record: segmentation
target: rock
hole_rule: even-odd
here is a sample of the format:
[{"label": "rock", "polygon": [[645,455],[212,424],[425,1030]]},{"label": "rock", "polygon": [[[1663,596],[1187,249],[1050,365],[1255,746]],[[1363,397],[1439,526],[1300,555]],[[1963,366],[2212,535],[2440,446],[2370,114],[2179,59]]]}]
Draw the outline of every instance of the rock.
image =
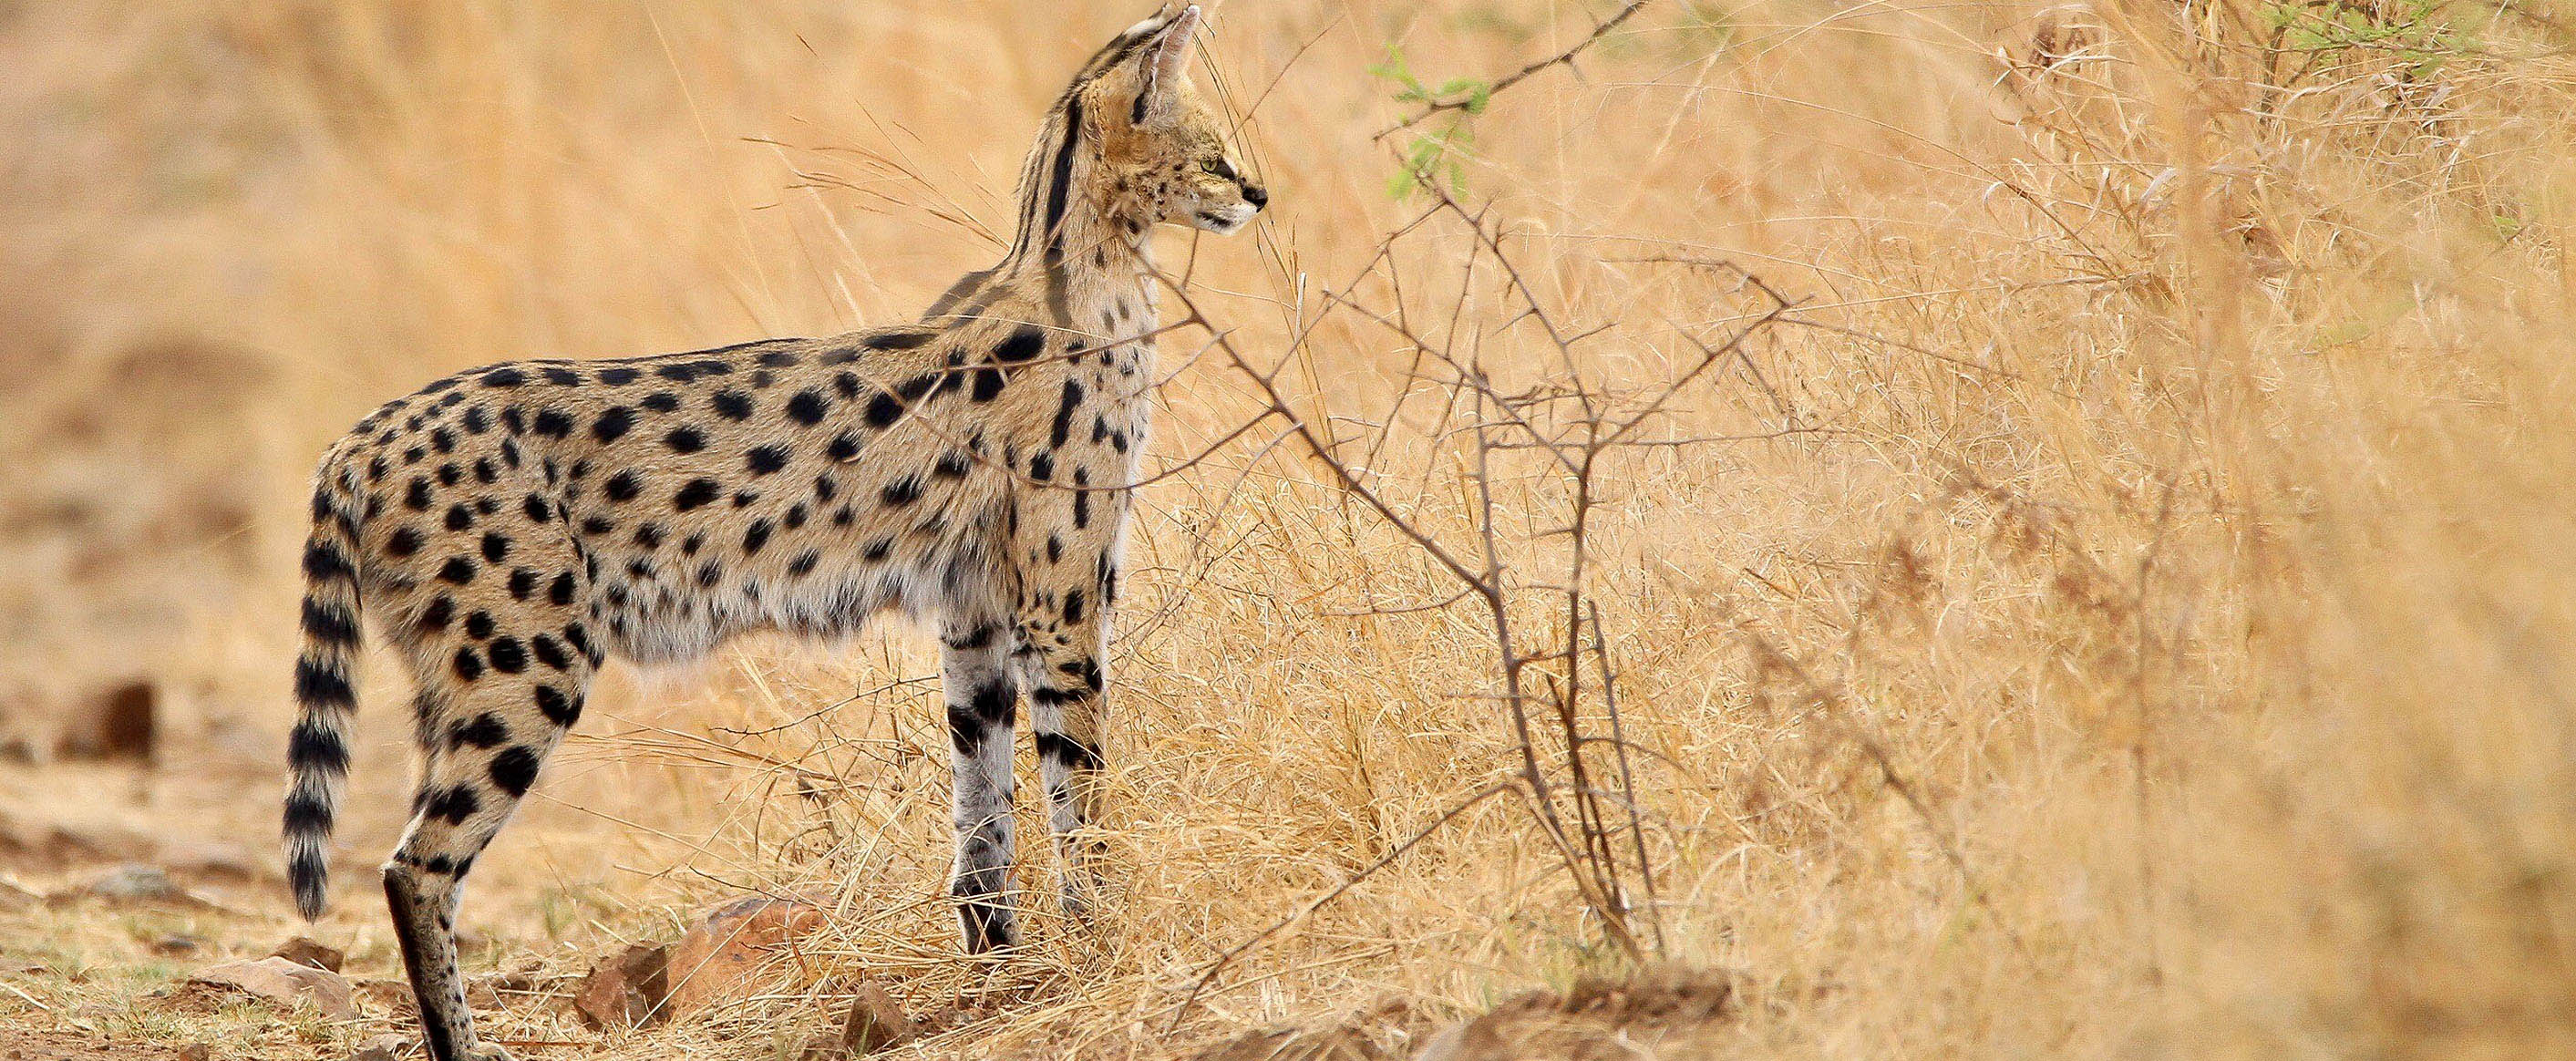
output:
[{"label": "rock", "polygon": [[918,1036],[919,1028],[881,985],[870,980],[858,983],[845,1023],[837,1035],[818,1037],[809,1044],[803,1055],[803,1061],[834,1061],[841,1058],[852,1058],[906,1042]]},{"label": "rock", "polygon": [[238,990],[269,1000],[289,1005],[308,1002],[332,1019],[354,1019],[359,1015],[349,981],[337,974],[279,957],[269,957],[256,960],[223,963],[202,969],[190,978],[189,984]]},{"label": "rock", "polygon": [[81,888],[79,894],[115,902],[141,902],[182,898],[181,891],[162,868],[140,863],[126,863],[116,867]]},{"label": "rock", "polygon": [[632,945],[611,958],[597,964],[583,980],[572,1002],[584,1025],[596,1031],[638,1027],[666,1017],[668,948],[661,945]]},{"label": "rock", "polygon": [[304,936],[296,936],[271,952],[271,957],[283,958],[299,964],[333,973],[340,973],[345,958],[342,952]]},{"label": "rock", "polygon": [[191,956],[203,949],[205,941],[198,937],[182,934],[175,934],[160,938],[151,944],[150,949],[154,954],[167,957],[180,957]]},{"label": "rock", "polygon": [[398,1061],[412,1051],[413,1041],[401,1034],[381,1034],[370,1039],[351,1055],[350,1061]]},{"label": "rock", "polygon": [[212,1054],[212,1048],[210,1043],[200,1041],[187,1043],[179,1048],[177,1054],[179,1061],[210,1061]]},{"label": "rock", "polygon": [[152,685],[140,681],[121,683],[98,691],[88,698],[88,703],[75,708],[58,738],[57,754],[66,759],[97,759],[120,758],[149,761],[155,740],[156,693]]},{"label": "rock", "polygon": [[817,907],[797,900],[750,897],[719,906],[707,914],[670,950],[666,974],[670,983],[669,1006],[675,1016],[699,1013],[717,1004],[749,997],[768,984],[789,944],[824,925],[826,918]]}]

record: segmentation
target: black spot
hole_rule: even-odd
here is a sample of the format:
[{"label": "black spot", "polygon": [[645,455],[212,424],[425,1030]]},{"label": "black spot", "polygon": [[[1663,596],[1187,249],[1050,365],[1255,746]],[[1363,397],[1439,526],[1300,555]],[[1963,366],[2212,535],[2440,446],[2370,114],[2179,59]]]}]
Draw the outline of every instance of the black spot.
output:
[{"label": "black spot", "polygon": [[483,672],[483,663],[471,647],[459,647],[452,662],[454,672],[461,680],[472,681],[478,679]]},{"label": "black spot", "polygon": [[760,495],[753,491],[746,490],[736,492],[733,496],[732,500],[734,508],[745,508],[757,501]]},{"label": "black spot", "polygon": [[684,426],[673,429],[665,435],[664,440],[667,446],[675,452],[684,454],[697,452],[703,449],[706,443],[703,433],[693,427]]},{"label": "black spot", "polygon": [[388,539],[385,548],[387,555],[398,558],[409,556],[417,552],[422,544],[422,539],[418,532],[408,527],[398,528]]},{"label": "black spot", "polygon": [[458,724],[451,732],[450,739],[452,745],[491,748],[506,742],[508,738],[508,730],[505,722],[498,714],[484,711],[471,721]]},{"label": "black spot", "polygon": [[533,693],[533,702],[548,720],[560,727],[570,727],[578,721],[582,708],[580,701],[551,686],[538,684]]},{"label": "black spot", "polygon": [[867,544],[863,549],[863,559],[870,562],[882,561],[890,554],[892,543],[891,538],[879,538]]},{"label": "black spot", "polygon": [[1078,529],[1087,527],[1090,516],[1090,496],[1088,491],[1077,491],[1073,499],[1072,514],[1075,527]]},{"label": "black spot", "polygon": [[470,786],[459,785],[438,791],[428,801],[423,809],[424,815],[431,818],[442,818],[453,824],[461,824],[480,810],[480,800]]},{"label": "black spot", "polygon": [[717,561],[710,559],[701,564],[696,574],[696,584],[702,588],[712,588],[717,582],[721,580],[722,570]]},{"label": "black spot", "polygon": [[343,675],[337,670],[320,664],[310,658],[299,658],[296,669],[295,686],[297,699],[304,704],[354,706],[354,693]]},{"label": "black spot", "polygon": [[834,381],[835,390],[845,399],[856,398],[863,389],[859,378],[852,372],[844,371],[836,374]]},{"label": "black spot", "polygon": [[595,536],[604,535],[614,531],[616,524],[613,520],[600,516],[589,516],[582,521],[581,528],[585,534]]},{"label": "black spot", "polygon": [[1062,608],[1063,621],[1068,625],[1080,624],[1085,616],[1085,595],[1080,588],[1069,590],[1065,593]]},{"label": "black spot", "polygon": [[482,384],[487,387],[498,388],[507,388],[521,386],[525,381],[525,375],[516,369],[506,368],[499,368],[485,372],[480,378]]},{"label": "black spot", "polygon": [[424,631],[437,631],[444,630],[452,620],[454,604],[449,597],[442,595],[437,597],[421,613],[414,622],[417,628]]},{"label": "black spot", "polygon": [[790,399],[786,406],[786,415],[791,419],[805,426],[812,426],[820,422],[828,410],[828,401],[821,392],[809,389],[799,392]]},{"label": "black spot", "polygon": [[512,544],[511,539],[497,532],[487,531],[481,542],[481,552],[487,562],[498,563],[506,558],[510,551]]},{"label": "black spot", "polygon": [[438,577],[443,580],[456,585],[463,585],[471,582],[476,572],[476,566],[467,558],[459,556],[448,559],[439,572]]},{"label": "black spot", "polygon": [[568,436],[574,427],[572,419],[562,411],[550,408],[538,412],[533,421],[533,429],[537,434],[559,439]]},{"label": "black spot", "polygon": [[1061,540],[1056,534],[1050,534],[1047,539],[1045,550],[1048,561],[1051,564],[1060,562],[1062,545]]},{"label": "black spot", "polygon": [[550,383],[559,386],[576,386],[582,382],[581,376],[572,370],[558,366],[553,366],[542,369],[540,374]]},{"label": "black spot", "polygon": [[404,500],[405,506],[414,511],[426,511],[432,503],[432,493],[429,482],[426,477],[415,477],[410,481]]},{"label": "black spot", "polygon": [[523,497],[523,512],[530,521],[542,524],[549,521],[554,513],[543,498],[535,494],[528,494]]},{"label": "black spot", "polygon": [[797,555],[791,562],[787,569],[788,574],[793,577],[802,577],[810,573],[819,564],[819,551],[809,549]]},{"label": "black spot", "polygon": [[568,571],[558,574],[549,587],[548,599],[552,603],[559,606],[571,604],[575,584],[573,575]]},{"label": "black spot", "polygon": [[870,426],[882,428],[891,424],[903,413],[904,403],[891,394],[880,391],[870,399],[863,414],[866,421]]},{"label": "black spot", "polygon": [[1079,741],[1058,733],[1041,732],[1035,735],[1035,747],[1041,759],[1062,764],[1076,770],[1098,770],[1104,765],[1098,752]]},{"label": "black spot", "polygon": [[679,511],[686,512],[706,505],[717,499],[721,492],[721,485],[712,479],[698,478],[684,485],[674,496],[674,507]]},{"label": "black spot", "polygon": [[881,350],[900,350],[918,347],[932,338],[935,333],[921,330],[888,331],[863,339],[864,345]]},{"label": "black spot", "polygon": [[834,500],[838,492],[838,484],[832,477],[827,474],[817,476],[814,483],[815,493],[819,502],[828,503]]},{"label": "black spot", "polygon": [[605,493],[608,499],[614,502],[625,502],[633,499],[640,494],[643,483],[642,476],[632,469],[619,472],[605,484]]},{"label": "black spot", "polygon": [[425,447],[415,446],[405,449],[403,458],[406,465],[418,464],[426,455]]},{"label": "black spot", "polygon": [[635,369],[622,367],[601,369],[597,374],[598,382],[614,386],[623,386],[633,383],[640,375]]},{"label": "black spot", "polygon": [[746,453],[746,465],[753,475],[765,475],[778,471],[786,465],[791,453],[784,445],[772,444],[752,449]]},{"label": "black spot", "polygon": [[743,542],[745,556],[755,555],[763,548],[772,532],[772,524],[767,519],[756,520],[747,528]]},{"label": "black spot", "polygon": [[653,373],[661,378],[681,383],[693,382],[699,374],[695,368],[687,364],[670,364],[657,367]]},{"label": "black spot", "polygon": [[780,351],[771,351],[759,355],[756,362],[764,367],[779,368],[792,367],[801,363],[801,358],[792,352]]},{"label": "black spot", "polygon": [[974,369],[970,397],[973,402],[983,403],[992,401],[1001,393],[1006,384],[1006,376],[1000,369],[989,367]]},{"label": "black spot", "polygon": [[444,526],[451,531],[460,531],[469,528],[473,522],[473,514],[465,504],[452,504],[445,515]]},{"label": "black spot", "polygon": [[523,796],[532,785],[538,772],[539,759],[535,751],[525,746],[513,746],[495,756],[489,768],[490,776],[500,789],[514,798]]},{"label": "black spot", "polygon": [[454,452],[455,446],[455,439],[452,433],[444,428],[434,429],[431,435],[432,445],[440,454],[449,454]]},{"label": "black spot", "polygon": [[791,531],[801,529],[809,519],[809,511],[805,503],[799,502],[790,506],[783,518],[784,526]]},{"label": "black spot", "polygon": [[476,480],[482,484],[489,485],[497,482],[498,472],[489,458],[478,458],[473,465],[473,469]]},{"label": "black spot", "polygon": [[827,448],[827,457],[836,462],[845,462],[854,458],[861,450],[861,441],[856,434],[844,432],[834,438]]},{"label": "black spot", "polygon": [[488,638],[494,630],[494,621],[488,612],[477,610],[468,615],[463,628],[469,636],[476,639]]},{"label": "black spot", "polygon": [[1034,325],[1022,325],[1014,331],[1012,335],[996,346],[994,353],[996,360],[1006,363],[1024,362],[1036,357],[1044,349],[1044,332]]},{"label": "black spot", "polygon": [[633,426],[635,419],[634,411],[621,405],[604,410],[593,423],[593,433],[600,442],[612,442],[626,434]]},{"label": "black spot", "polygon": [[972,458],[962,450],[950,450],[944,454],[934,467],[933,476],[939,478],[964,478],[972,466]]},{"label": "black spot", "polygon": [[1031,456],[1029,463],[1029,477],[1040,482],[1050,481],[1054,473],[1054,459],[1051,453],[1040,452]]},{"label": "black spot", "polygon": [[667,391],[658,391],[647,395],[640,403],[644,407],[655,412],[668,413],[676,410],[680,403],[676,395]]},{"label": "black spot", "polygon": [[501,673],[518,673],[524,670],[528,658],[525,648],[517,639],[505,636],[491,640],[487,650],[491,666]]},{"label": "black spot", "polygon": [[525,418],[519,407],[514,405],[505,407],[501,415],[501,421],[508,432],[515,435],[524,432],[526,428]]},{"label": "black spot", "polygon": [[881,496],[882,502],[889,506],[902,506],[909,505],[920,497],[922,490],[922,482],[918,476],[905,476],[888,483],[883,489]]},{"label": "black spot", "polygon": [[508,590],[513,599],[525,601],[534,593],[539,576],[537,572],[526,568],[518,568],[513,571],[509,578],[507,585]]},{"label": "black spot", "polygon": [[537,635],[531,639],[531,648],[537,659],[553,669],[564,670],[570,666],[570,659],[560,642],[548,635]]},{"label": "black spot", "polygon": [[441,465],[437,471],[437,477],[440,485],[452,487],[456,485],[461,481],[462,475],[461,471],[455,463],[447,463]]},{"label": "black spot", "polygon": [[704,536],[700,534],[691,534],[682,542],[682,552],[688,556],[694,556],[704,547]]},{"label": "black spot", "polygon": [[647,522],[639,525],[634,532],[632,540],[637,545],[647,550],[657,549],[664,539],[662,529],[656,524]]},{"label": "black spot", "polygon": [[742,391],[727,389],[715,393],[710,400],[711,407],[722,417],[738,422],[746,420],[752,416],[754,407],[751,397]]},{"label": "black spot", "polygon": [[1059,406],[1051,426],[1049,448],[1058,448],[1065,444],[1069,436],[1073,419],[1077,412],[1085,392],[1079,382],[1069,378],[1064,381]]},{"label": "black spot", "polygon": [[591,644],[582,625],[577,622],[567,626],[564,632],[566,641],[592,663],[596,664],[603,658],[601,652]]}]

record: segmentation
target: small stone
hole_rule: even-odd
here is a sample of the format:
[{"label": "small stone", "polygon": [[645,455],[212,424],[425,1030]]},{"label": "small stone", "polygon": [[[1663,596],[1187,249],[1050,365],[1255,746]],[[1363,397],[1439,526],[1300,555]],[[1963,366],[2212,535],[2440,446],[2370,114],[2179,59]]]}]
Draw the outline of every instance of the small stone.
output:
[{"label": "small stone", "polygon": [[81,893],[88,896],[118,902],[136,902],[175,899],[182,895],[166,871],[156,866],[138,863],[126,863],[116,867],[82,887]]},{"label": "small stone", "polygon": [[308,1001],[327,1016],[336,1019],[354,1019],[359,1015],[349,981],[337,974],[276,956],[256,960],[224,963],[202,969],[190,978],[189,984],[238,990],[272,1001],[290,1005]]},{"label": "small stone", "polygon": [[627,947],[617,955],[598,964],[583,980],[573,1002],[577,1014],[586,1026],[598,1031],[641,1026],[668,1016],[665,1004],[669,994],[667,974],[668,949],[660,945],[636,945]]},{"label": "small stone", "polygon": [[205,941],[198,937],[182,934],[175,934],[160,938],[149,946],[154,954],[167,957],[184,957],[193,955],[203,949]]},{"label": "small stone", "polygon": [[382,1034],[369,1039],[351,1055],[350,1061],[398,1061],[412,1050],[413,1041],[400,1034]]},{"label": "small stone", "polygon": [[824,914],[813,905],[789,899],[750,897],[719,906],[705,915],[668,953],[667,974],[670,984],[669,1007],[677,1015],[691,1014],[757,993],[776,972],[785,949],[795,940],[825,925]]},{"label": "small stone", "polygon": [[918,1036],[918,1027],[882,986],[873,981],[863,981],[858,984],[842,1029],[833,1045],[849,1056],[859,1056],[908,1041]]},{"label": "small stone", "polygon": [[298,936],[289,940],[271,952],[271,956],[285,959],[306,966],[334,973],[340,973],[344,962],[343,952],[322,944],[308,937]]},{"label": "small stone", "polygon": [[212,1054],[212,1044],[200,1041],[187,1043],[179,1048],[178,1053],[179,1061],[210,1061]]}]

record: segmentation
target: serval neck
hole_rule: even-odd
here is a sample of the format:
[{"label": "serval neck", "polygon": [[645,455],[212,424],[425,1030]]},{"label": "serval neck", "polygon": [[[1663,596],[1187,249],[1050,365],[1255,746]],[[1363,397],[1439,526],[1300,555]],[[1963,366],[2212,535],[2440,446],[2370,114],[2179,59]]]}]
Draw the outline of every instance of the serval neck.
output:
[{"label": "serval neck", "polygon": [[1079,101],[1069,94],[1050,117],[1022,172],[1015,235],[1001,262],[963,277],[924,314],[925,322],[951,325],[981,317],[1006,316],[1102,340],[1127,339],[1149,333],[1157,327],[1149,222],[1099,170],[1099,154],[1081,120]]}]

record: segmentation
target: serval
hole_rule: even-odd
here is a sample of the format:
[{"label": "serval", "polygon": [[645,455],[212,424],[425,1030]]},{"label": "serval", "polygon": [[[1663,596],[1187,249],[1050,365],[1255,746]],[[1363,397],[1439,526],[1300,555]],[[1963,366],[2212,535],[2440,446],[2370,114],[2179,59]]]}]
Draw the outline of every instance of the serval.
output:
[{"label": "serval", "polygon": [[581,712],[590,679],[611,655],[649,664],[689,660],[746,631],[843,635],[894,609],[938,629],[954,785],[955,861],[951,888],[968,952],[1015,944],[1011,759],[1019,693],[1027,693],[1059,857],[1063,905],[1077,917],[1096,901],[1097,843],[1081,833],[1098,812],[1106,646],[1133,486],[1146,437],[1158,315],[1149,231],[1162,222],[1232,234],[1267,204],[1266,191],[1241,174],[1185,69],[1200,10],[1192,5],[1138,22],[1091,56],[1048,112],[1019,180],[1016,236],[998,264],[958,280],[918,321],[818,339],[775,339],[692,353],[606,361],[518,361],[464,371],[381,406],[329,449],[319,465],[308,540],[284,833],[297,906],[310,919],[325,908],[325,847],[346,772],[363,611],[412,670],[420,779],[408,827],[382,878],[431,1055],[439,1061],[506,1059],[506,1049],[477,1039],[458,971],[452,924],[463,880]]}]

